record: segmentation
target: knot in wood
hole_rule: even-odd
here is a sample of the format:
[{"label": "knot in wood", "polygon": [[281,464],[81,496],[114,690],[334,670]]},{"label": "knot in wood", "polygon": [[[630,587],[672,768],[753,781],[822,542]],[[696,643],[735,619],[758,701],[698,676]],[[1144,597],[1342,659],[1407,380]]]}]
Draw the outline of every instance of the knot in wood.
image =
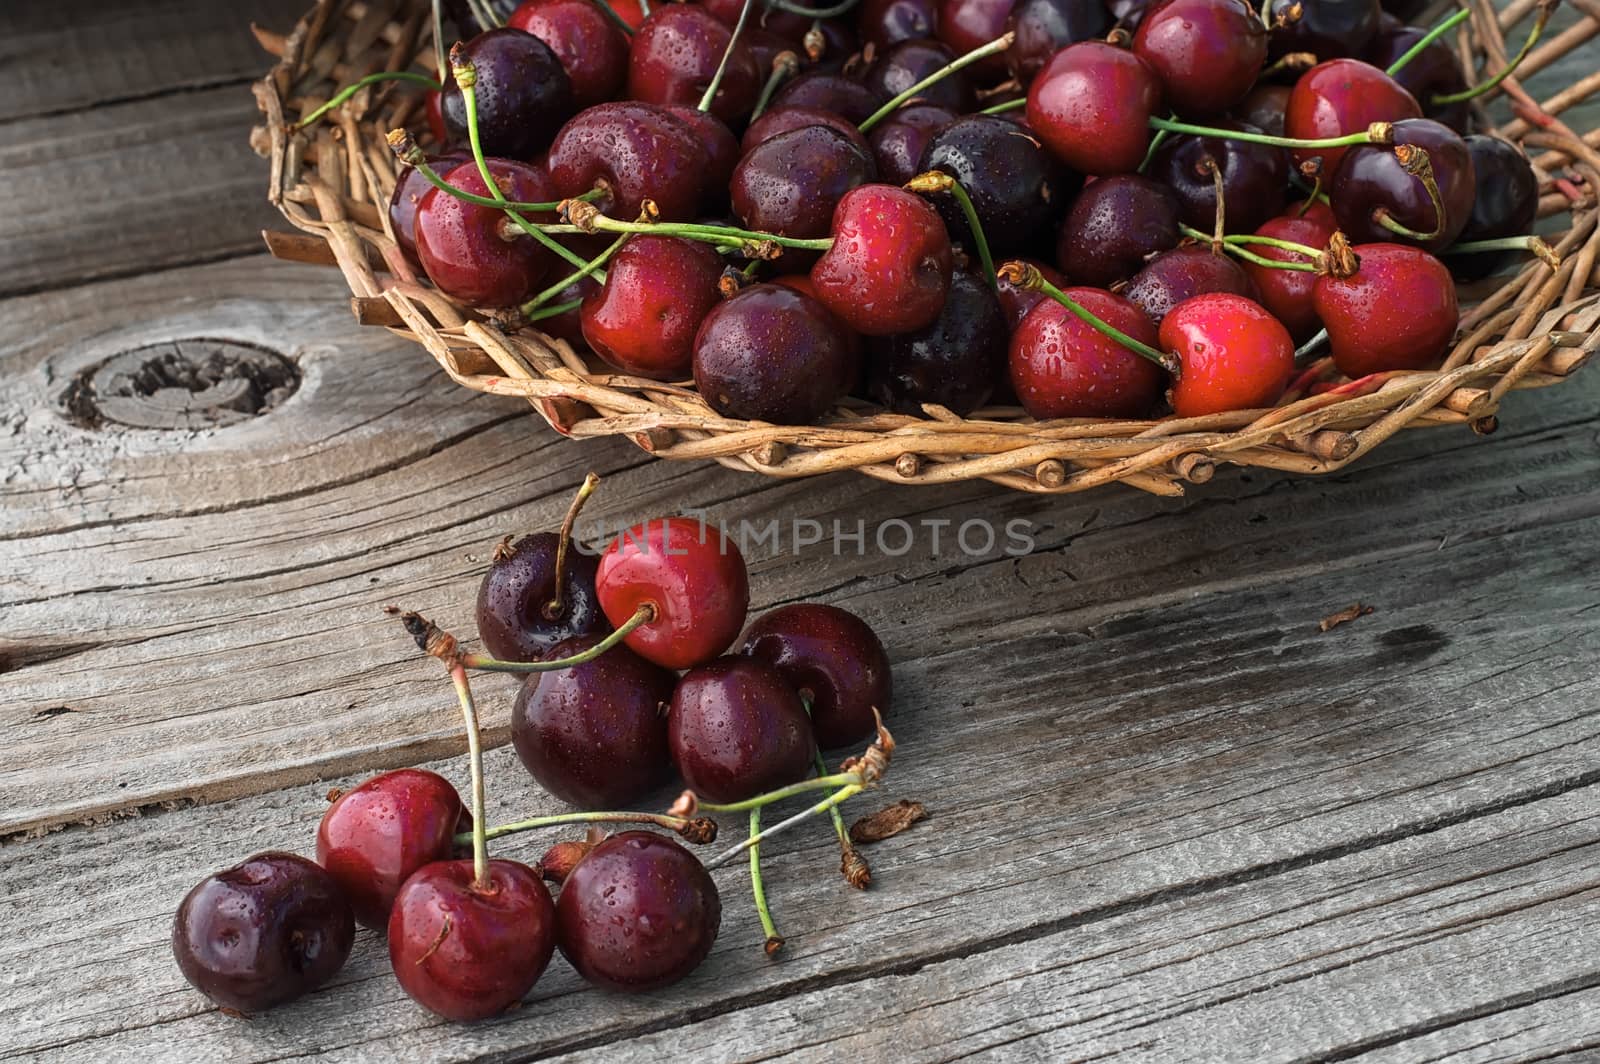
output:
[{"label": "knot in wood", "polygon": [[145,345],[118,354],[80,374],[66,397],[67,414],[85,427],[100,427],[108,423],[143,429],[205,429],[240,423],[269,412],[297,390],[302,380],[297,364],[276,352],[231,341],[197,338]]}]

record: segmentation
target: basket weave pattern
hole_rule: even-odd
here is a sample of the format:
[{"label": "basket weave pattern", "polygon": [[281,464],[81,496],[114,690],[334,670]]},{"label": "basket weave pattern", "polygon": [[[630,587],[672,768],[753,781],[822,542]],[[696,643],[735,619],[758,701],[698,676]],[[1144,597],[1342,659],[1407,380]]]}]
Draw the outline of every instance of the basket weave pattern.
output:
[{"label": "basket weave pattern", "polygon": [[[1031,493],[1078,491],[1117,481],[1160,495],[1182,495],[1184,484],[1207,481],[1220,461],[1317,475],[1342,468],[1403,428],[1465,423],[1480,432],[1493,431],[1495,411],[1508,390],[1558,384],[1600,351],[1600,207],[1600,130],[1573,131],[1558,116],[1600,90],[1600,71],[1565,85],[1540,101],[1524,85],[1546,92],[1538,73],[1575,48],[1600,52],[1600,0],[1565,0],[1583,18],[1543,42],[1501,87],[1517,117],[1497,130],[1526,149],[1541,181],[1540,214],[1565,227],[1546,238],[1563,258],[1557,269],[1531,258],[1518,272],[1462,289],[1463,315],[1455,346],[1439,370],[1387,373],[1356,388],[1313,394],[1292,390],[1276,407],[1185,419],[1033,421],[1018,408],[991,407],[964,419],[936,406],[915,418],[848,399],[817,426],[781,426],[716,415],[691,387],[623,375],[528,326],[518,328],[452,301],[427,285],[404,259],[388,230],[386,206],[399,169],[383,138],[391,127],[423,127],[419,93],[395,82],[371,86],[306,131],[292,131],[293,123],[351,81],[381,69],[434,70],[428,0],[321,0],[286,38],[257,30],[258,40],[281,61],[255,88],[265,119],[252,141],[270,160],[269,198],[303,235],[266,233],[269,249],[279,257],[337,265],[345,277],[359,322],[389,328],[425,346],[455,382],[479,391],[523,397],[559,432],[576,437],[623,435],[659,458],[714,460],[733,468],[792,478],[852,468],[892,483],[939,483],[982,478]],[[1462,61],[1485,76],[1501,68],[1536,7],[1534,0],[1472,0],[1473,15],[1455,39]]]}]

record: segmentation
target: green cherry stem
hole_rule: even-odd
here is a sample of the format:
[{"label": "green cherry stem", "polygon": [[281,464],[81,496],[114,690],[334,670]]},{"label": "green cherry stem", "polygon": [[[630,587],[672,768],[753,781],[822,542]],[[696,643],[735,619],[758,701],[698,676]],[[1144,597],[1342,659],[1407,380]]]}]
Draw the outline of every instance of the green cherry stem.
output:
[{"label": "green cherry stem", "polygon": [[[871,882],[870,869],[865,859],[857,852],[841,815],[836,807],[828,810],[839,844],[841,856],[840,871],[848,883],[857,889],[866,890]],[[814,763],[819,776],[827,776],[827,767],[820,751],[814,751]]]},{"label": "green cherry stem", "polygon": [[403,625],[422,651],[450,665],[458,664],[466,668],[492,672],[529,673],[554,671],[592,661],[620,643],[634,630],[656,618],[656,609],[651,603],[643,603],[623,625],[583,652],[565,658],[530,662],[505,661],[479,654],[460,651],[458,640],[450,633],[440,628],[427,618],[413,611],[403,611],[393,606],[385,607],[385,612],[399,616]]},{"label": "green cherry stem", "polygon": [[1014,32],[1009,32],[960,57],[914,84],[894,97],[858,125],[858,129],[864,134],[868,132],[886,117],[922,91],[953,73],[1009,48],[1015,39]]},{"label": "green cherry stem", "polygon": [[[553,598],[542,607],[542,613],[545,619],[553,622],[560,618],[564,606],[563,599],[564,580],[577,519],[583,507],[598,488],[601,480],[598,474],[589,471],[576,492],[563,519],[559,534],[557,550],[553,572]],[[612,251],[622,243],[621,238],[612,245]]]},{"label": "green cherry stem", "polygon": [[1496,75],[1477,85],[1456,93],[1434,95],[1431,99],[1432,106],[1440,106],[1469,101],[1494,90],[1521,64],[1539,40],[1556,5],[1552,0],[1543,0],[1539,6],[1536,20],[1527,38],[1519,51]]},{"label": "green cherry stem", "polygon": [[448,67],[443,28],[442,0],[431,0],[431,25],[438,78],[442,79]]},{"label": "green cherry stem", "polygon": [[605,277],[602,268],[630,237],[624,235],[619,237],[601,252],[574,272],[562,278],[539,293],[522,305],[523,314],[533,320],[531,315],[569,286],[588,277],[598,275],[598,279],[603,282]]},{"label": "green cherry stem", "polygon": [[940,171],[928,171],[914,177],[903,186],[908,191],[920,193],[947,192],[955,198],[962,211],[972,235],[975,248],[983,268],[985,277],[992,288],[999,289],[995,268],[988,242],[973,202],[961,183],[952,176]]},{"label": "green cherry stem", "polygon": [[489,883],[488,873],[487,836],[484,817],[485,792],[481,738],[478,716],[466,673],[461,663],[457,661],[450,663],[450,675],[462,710],[468,745],[471,788],[471,806],[474,819],[473,829],[470,835],[473,849],[474,881],[477,886],[487,887]]},{"label": "green cherry stem", "polygon": [[1142,174],[1146,172],[1158,149],[1171,134],[1168,130],[1157,130],[1152,138],[1146,153],[1136,172]]},{"label": "green cherry stem", "polygon": [[1081,320],[1117,343],[1155,363],[1176,377],[1181,371],[1181,366],[1176,355],[1159,351],[1112,326],[1081,306],[1042,276],[1037,267],[1020,260],[1012,260],[999,269],[999,277],[1019,287],[1043,292]]},{"label": "green cherry stem", "polygon": [[[1270,238],[1241,235],[1233,235],[1222,238],[1221,245],[1230,253],[1246,261],[1269,268],[1285,269],[1303,272],[1318,272],[1317,262],[1323,254],[1318,250],[1306,245]],[[1242,245],[1251,243],[1276,247],[1295,252],[1310,258],[1311,262],[1299,262],[1271,259],[1255,254]],[[1214,234],[1208,234],[1189,226],[1180,224],[1179,228],[1182,235],[1201,241],[1215,244]]]},{"label": "green cherry stem", "polygon": [[764,950],[768,956],[775,955],[786,942],[777,930],[769,909],[761,873],[759,840],[761,836],[761,812],[759,808],[752,808],[749,813],[749,858],[752,895],[765,937]]},{"label": "green cherry stem", "polygon": [[719,90],[733,51],[737,46],[740,38],[756,0],[743,0],[739,15],[731,32],[729,41],[725,47],[715,72],[697,106],[697,110],[709,113],[713,100]]},{"label": "green cherry stem", "polygon": [[605,0],[592,0],[595,6],[626,36],[631,38],[635,33],[635,29]]},{"label": "green cherry stem", "polygon": [[524,315],[524,320],[531,323],[560,315],[568,311],[580,308],[583,302],[581,298],[571,300],[556,304],[550,304]]},{"label": "green cherry stem", "polygon": [[1388,66],[1385,72],[1391,79],[1436,40],[1469,18],[1471,14],[1470,9],[1463,9],[1453,14],[1435,26],[1409,49]]},{"label": "green cherry stem", "polygon": [[771,72],[762,89],[751,115],[752,123],[765,112],[778,88],[798,73],[800,66],[798,56],[792,51],[785,50],[774,57]]},{"label": "green cherry stem", "polygon": [[370,85],[390,81],[400,81],[420,85],[437,91],[441,89],[440,83],[425,75],[406,71],[381,71],[364,77],[341,90],[325,103],[303,117],[291,127],[291,131],[298,131],[309,127],[330,111],[351,99],[362,89]]},{"label": "green cherry stem", "polygon": [[553,233],[581,233],[608,232],[622,234],[640,233],[673,236],[721,245],[771,244],[776,246],[811,250],[828,250],[834,241],[831,237],[807,239],[785,237],[777,234],[737,228],[693,223],[641,221],[626,222],[606,216],[591,204],[580,200],[573,200],[562,204],[561,212],[572,224],[544,226],[545,231]]},{"label": "green cherry stem", "polygon": [[803,811],[748,838],[738,845],[706,863],[706,869],[715,869],[736,859],[747,850],[797,825],[814,816],[828,811],[864,790],[864,785],[851,783]]},{"label": "green cherry stem", "polygon": [[[407,131],[397,128],[386,136],[392,151],[401,162],[411,166],[434,186],[459,199],[479,206],[505,208],[532,213],[554,213],[566,200],[535,202],[499,200],[470,193],[450,185],[426,161],[426,156]],[[596,188],[573,198],[593,203],[606,195],[604,188]]]},{"label": "green cherry stem", "polygon": [[1026,107],[1027,101],[1025,97],[1015,99],[1003,102],[981,110],[979,113],[989,115],[1001,114]]},{"label": "green cherry stem", "polygon": [[846,772],[821,775],[734,803],[711,803],[695,799],[694,808],[703,811],[721,813],[744,812],[816,790],[831,789],[860,784],[864,781],[859,773]]},{"label": "green cherry stem", "polygon": [[[701,818],[684,818],[671,815],[628,811],[606,811],[602,812],[574,812],[535,817],[487,828],[484,833],[486,839],[495,839],[541,828],[579,823],[633,823],[654,825],[674,832],[694,842],[710,842],[715,838],[714,822]],[[471,836],[468,832],[455,836],[455,842],[464,844]]]},{"label": "green cherry stem", "polygon": [[1452,245],[1441,253],[1445,255],[1471,254],[1483,252],[1506,251],[1525,251],[1534,255],[1555,269],[1561,265],[1561,259],[1549,245],[1535,234],[1501,238],[1462,242]]},{"label": "green cherry stem", "polygon": [[1374,122],[1366,130],[1338,137],[1315,139],[1298,139],[1244,131],[1211,128],[1160,117],[1153,116],[1147,121],[1153,129],[1213,138],[1251,142],[1286,148],[1310,150],[1370,144],[1389,145],[1393,141],[1392,123]]}]

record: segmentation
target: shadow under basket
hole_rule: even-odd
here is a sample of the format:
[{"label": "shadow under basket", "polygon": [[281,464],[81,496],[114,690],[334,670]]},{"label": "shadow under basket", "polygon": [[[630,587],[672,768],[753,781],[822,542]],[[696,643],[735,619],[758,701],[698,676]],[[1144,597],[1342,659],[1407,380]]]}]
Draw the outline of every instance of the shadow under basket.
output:
[{"label": "shadow under basket", "polygon": [[[271,253],[286,259],[337,265],[350,288],[356,318],[422,344],[457,383],[478,391],[526,398],[557,431],[575,437],[622,435],[661,459],[712,459],[732,468],[783,478],[852,469],[892,483],[933,484],[981,478],[1030,493],[1074,492],[1117,481],[1167,497],[1210,479],[1218,462],[1318,475],[1341,469],[1402,429],[1456,423],[1486,434],[1507,391],[1561,383],[1600,350],[1600,208],[1600,130],[1573,131],[1558,116],[1600,89],[1600,73],[1571,84],[1558,77],[1541,103],[1524,88],[1564,55],[1600,36],[1600,1],[1571,0],[1580,18],[1549,34],[1496,93],[1509,98],[1515,118],[1495,130],[1527,150],[1541,183],[1540,217],[1556,219],[1545,238],[1562,257],[1559,268],[1530,257],[1520,271],[1461,288],[1462,317],[1455,345],[1438,370],[1386,373],[1340,390],[1286,395],[1278,406],[1184,419],[1035,421],[1016,408],[993,407],[963,419],[938,406],[912,417],[849,399],[814,426],[783,426],[720,417],[691,387],[620,375],[561,341],[456,303],[436,291],[406,262],[389,232],[386,206],[400,166],[384,141],[388,129],[424,127],[421,93],[405,83],[383,82],[367,87],[303,132],[291,127],[345,85],[379,69],[434,71],[430,4],[424,0],[322,0],[286,38],[256,29],[257,38],[281,61],[254,89],[265,120],[251,141],[270,161],[269,199],[301,233],[265,233]],[[1483,0],[1452,42],[1482,77],[1501,69],[1537,6],[1526,0],[1496,6]],[[1475,102],[1480,128],[1490,128],[1481,99]]]}]

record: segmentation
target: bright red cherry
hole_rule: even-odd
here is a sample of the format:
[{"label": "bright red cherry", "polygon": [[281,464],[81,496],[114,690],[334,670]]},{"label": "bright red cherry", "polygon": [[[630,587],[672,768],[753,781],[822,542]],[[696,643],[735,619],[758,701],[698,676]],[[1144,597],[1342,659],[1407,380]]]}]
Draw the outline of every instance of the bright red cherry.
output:
[{"label": "bright red cherry", "polygon": [[[1260,302],[1289,329],[1291,335],[1298,343],[1308,340],[1322,327],[1311,298],[1317,276],[1315,273],[1274,268],[1245,262],[1241,266],[1254,282],[1261,296]],[[1329,209],[1318,201],[1303,217],[1294,210],[1266,222],[1256,230],[1256,235],[1302,244],[1320,250],[1325,249],[1337,226]],[[1301,253],[1268,245],[1251,245],[1250,250],[1260,257],[1283,262],[1307,262],[1312,261]]]},{"label": "bright red cherry", "polygon": [[1460,320],[1456,292],[1449,270],[1437,259],[1419,248],[1393,243],[1356,245],[1357,271],[1344,279],[1331,275],[1318,278],[1313,293],[1314,306],[1328,332],[1335,365],[1348,377],[1356,378],[1380,371],[1418,369],[1436,364],[1447,351]]},{"label": "bright red cherry", "polygon": [[726,656],[689,670],[678,682],[667,717],[668,741],[673,761],[688,786],[703,798],[718,803],[738,802],[801,780],[811,773],[815,749],[811,723],[798,693],[771,664],[751,657]]},{"label": "bright red cherry", "polygon": [[1026,109],[1027,123],[1054,153],[1075,170],[1092,176],[1135,172],[1146,155],[1152,133],[1147,120],[1161,108],[1163,100],[1161,82],[1154,69],[1133,53],[1100,41],[1086,41],[1063,48],[1044,66],[1029,88]]},{"label": "bright red cherry", "polygon": [[641,235],[629,239],[609,262],[605,284],[585,301],[580,311],[584,336],[590,347],[610,364],[626,372],[655,379],[671,380],[687,378],[691,372],[693,341],[702,320],[719,301],[720,260],[708,244],[672,237]]},{"label": "bright red cherry", "polygon": [[[1399,83],[1374,66],[1352,59],[1332,59],[1310,68],[1297,80],[1285,112],[1284,133],[1294,139],[1328,139],[1363,131],[1376,122],[1393,122],[1423,116],[1417,101]],[[1322,173],[1331,179],[1349,147],[1316,149],[1295,149],[1291,152],[1297,164],[1319,155],[1322,159]]]},{"label": "bright red cherry", "polygon": [[1245,0],[1166,0],[1152,8],[1143,19],[1134,38],[1133,51],[1156,71],[1164,86],[1167,102],[1181,113],[1196,116],[1219,114],[1241,100],[1253,86],[1267,58],[1268,32],[1256,10]]},{"label": "bright red cherry", "polygon": [[1182,369],[1168,394],[1176,416],[1187,418],[1228,411],[1272,406],[1281,397],[1294,371],[1294,344],[1285,326],[1255,301],[1227,293],[1209,293],[1181,302],[1167,314],[1159,329],[1160,348],[1177,354]]},{"label": "bright red cherry", "polygon": [[819,747],[834,748],[858,742],[875,734],[874,708],[887,719],[892,698],[892,676],[887,654],[873,629],[857,615],[834,605],[800,602],[779,607],[760,616],[745,633],[740,653],[769,662],[808,704],[812,728]]},{"label": "bright red cherry", "polygon": [[555,914],[549,891],[536,871],[517,862],[496,859],[488,862],[487,883],[475,883],[472,860],[439,861],[421,868],[400,887],[388,926],[390,959],[397,979],[408,995],[436,1014],[457,1021],[480,1020],[499,1014],[523,997],[533,986],[553,956]]},{"label": "bright red cherry", "polygon": [[636,218],[646,197],[655,202],[663,221],[689,221],[697,215],[705,192],[710,169],[707,151],[700,134],[680,117],[665,108],[632,100],[597,105],[580,112],[557,133],[546,159],[550,177],[561,196],[578,196],[602,182],[610,189],[609,215],[630,219]]},{"label": "bright red cherry", "polygon": [[[432,283],[444,294],[467,304],[484,307],[512,307],[531,297],[544,284],[556,260],[550,251],[510,222],[501,210],[463,201],[436,187],[424,194],[417,210],[415,234],[418,257]],[[539,168],[509,160],[491,159],[487,165],[506,199],[525,202],[548,202],[557,198],[550,181]],[[466,162],[441,176],[447,185],[484,197],[490,193],[475,164]],[[553,215],[532,215],[529,221],[552,222]]]},{"label": "bright red cherry", "polygon": [[[415,237],[416,218],[422,198],[435,187],[415,167],[405,166],[398,175],[388,206],[388,216],[393,237],[407,259],[420,269],[421,263],[417,256]],[[472,161],[470,153],[450,152],[443,155],[427,157],[426,162],[436,173],[447,172],[464,162]]]},{"label": "bright red cherry", "polygon": [[810,271],[820,300],[849,327],[865,335],[886,335],[920,329],[937,319],[949,288],[953,259],[949,236],[937,211],[920,197],[893,186],[869,184],[852,189],[839,200],[832,221],[833,244]]},{"label": "bright red cherry", "polygon": [[602,556],[596,582],[602,608],[615,627],[624,624],[645,604],[651,605],[655,616],[626,636],[626,645],[641,657],[667,668],[684,669],[711,660],[727,649],[744,624],[749,598],[747,568],[737,545],[714,526],[689,517],[667,517],[632,527],[617,537]]},{"label": "bright red cherry", "polygon": [[318,828],[316,840],[317,861],[334,877],[350,902],[355,918],[362,926],[381,930],[387,927],[393,902],[402,884],[421,866],[451,857],[454,837],[461,827],[464,806],[454,786],[436,773],[415,769],[402,769],[383,773],[340,795],[327,809]]},{"label": "bright red cherry", "polygon": [[555,54],[571,81],[574,104],[580,109],[613,99],[619,95],[627,75],[629,52],[628,40],[591,0],[525,0],[507,20],[507,25],[529,33],[543,41]]},{"label": "bright red cherry", "polygon": [[[636,33],[631,44],[627,83],[629,97],[651,103],[696,106],[715,74],[732,37],[729,28],[700,6],[673,3],[657,6]],[[710,110],[728,122],[750,113],[764,79],[747,47],[741,42],[732,45],[732,53]]]},{"label": "bright red cherry", "polygon": [[[1034,418],[1095,417],[1131,418],[1147,416],[1159,400],[1167,375],[1159,366],[1094,329],[1054,299],[1046,298],[1032,308],[1013,334],[1009,351],[1011,383],[1025,411]],[[1094,288],[1067,288],[1064,293],[1096,317],[1149,346],[1156,346],[1157,331],[1143,311],[1124,297]]]}]

